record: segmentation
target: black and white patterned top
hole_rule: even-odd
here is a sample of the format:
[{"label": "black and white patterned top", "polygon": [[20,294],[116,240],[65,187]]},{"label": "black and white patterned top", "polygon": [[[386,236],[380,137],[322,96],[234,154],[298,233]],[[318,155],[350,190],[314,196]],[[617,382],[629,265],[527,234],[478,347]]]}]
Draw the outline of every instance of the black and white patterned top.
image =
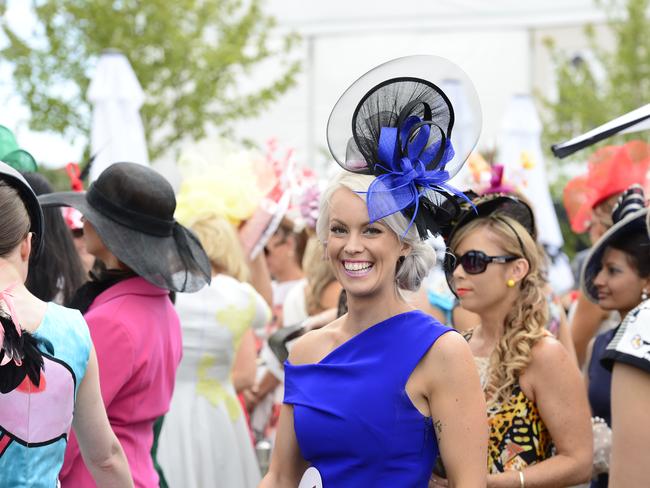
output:
[{"label": "black and white patterned top", "polygon": [[645,300],[627,314],[627,315],[618,327],[613,338],[606,348],[603,355],[601,362],[604,367],[611,370],[615,362],[621,362],[642,369],[650,374],[650,300]]}]

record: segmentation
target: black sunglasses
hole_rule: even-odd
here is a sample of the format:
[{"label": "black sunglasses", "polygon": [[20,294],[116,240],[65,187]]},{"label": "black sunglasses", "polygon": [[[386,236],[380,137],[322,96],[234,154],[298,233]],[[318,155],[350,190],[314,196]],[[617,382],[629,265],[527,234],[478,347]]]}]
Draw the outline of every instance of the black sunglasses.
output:
[{"label": "black sunglasses", "polygon": [[493,263],[507,263],[515,260],[519,258],[518,256],[509,255],[493,256],[489,256],[481,251],[472,250],[467,252],[458,259],[453,253],[448,252],[445,257],[445,270],[449,278],[460,263],[466,273],[474,275],[482,273],[486,271],[488,264]]}]

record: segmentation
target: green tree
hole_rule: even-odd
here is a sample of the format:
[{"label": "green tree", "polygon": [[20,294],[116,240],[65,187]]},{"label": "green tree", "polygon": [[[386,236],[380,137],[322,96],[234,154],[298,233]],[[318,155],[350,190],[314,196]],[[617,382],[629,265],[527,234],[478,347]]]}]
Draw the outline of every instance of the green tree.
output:
[{"label": "green tree", "polygon": [[[234,120],[256,115],[293,85],[300,67],[292,52],[298,38],[293,34],[278,37],[278,42],[271,41],[276,21],[263,12],[260,0],[34,0],[33,7],[38,24],[34,37],[22,39],[6,19],[6,1],[0,1],[0,30],[6,37],[6,46],[0,52],[0,58],[12,63],[15,88],[31,111],[30,128],[39,131],[54,131],[70,138],[89,133],[91,110],[85,97],[93,68],[100,54],[107,48],[117,49],[127,56],[146,94],[146,100],[141,110],[150,156],[152,160],[185,136],[200,140],[205,134],[206,126],[213,126],[224,132]],[[240,91],[238,82],[263,61],[276,63],[275,76],[254,93]]]},{"label": "green tree", "polygon": [[[554,62],[557,79],[557,100],[541,99],[546,111],[543,136],[546,147],[578,135],[641,106],[650,101],[650,19],[649,13],[650,0],[596,0],[598,5],[607,12],[608,24],[615,41],[613,46],[606,48],[598,44],[593,26],[589,25],[585,29],[588,45],[605,76],[601,80],[594,71],[593,64],[580,59],[572,59],[570,54],[558,50],[551,38],[546,41]],[[616,143],[635,137],[631,135],[609,139],[600,145]]]}]

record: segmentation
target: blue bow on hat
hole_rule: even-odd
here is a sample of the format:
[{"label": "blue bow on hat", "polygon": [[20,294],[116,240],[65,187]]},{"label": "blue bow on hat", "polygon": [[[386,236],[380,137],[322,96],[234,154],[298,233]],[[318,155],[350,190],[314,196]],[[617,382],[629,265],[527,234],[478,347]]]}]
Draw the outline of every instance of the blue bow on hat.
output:
[{"label": "blue bow on hat", "polygon": [[[369,187],[367,193],[367,203],[370,221],[372,223],[394,213],[414,206],[413,214],[403,237],[407,234],[414,222],[418,213],[420,197],[428,190],[457,195],[471,204],[470,200],[460,191],[447,184],[450,174],[443,168],[454,157],[455,153],[451,141],[442,134],[442,140],[427,146],[433,125],[439,129],[433,122],[411,115],[398,127],[382,127],[380,132],[377,155],[380,162],[375,164],[375,172],[381,171]],[[434,169],[426,170],[433,165]],[[443,143],[444,150],[440,150]]]}]

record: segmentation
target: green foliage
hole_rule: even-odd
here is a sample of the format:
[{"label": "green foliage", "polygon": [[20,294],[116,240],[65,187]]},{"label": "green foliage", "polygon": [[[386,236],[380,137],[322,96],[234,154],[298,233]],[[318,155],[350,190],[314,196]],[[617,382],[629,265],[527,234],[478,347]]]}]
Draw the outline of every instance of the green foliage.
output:
[{"label": "green foliage", "polygon": [[[234,120],[256,115],[291,87],[300,68],[299,62],[291,59],[291,53],[298,40],[296,35],[283,36],[274,48],[270,37],[275,27],[275,20],[263,12],[260,0],[34,0],[34,9],[38,22],[36,37],[28,41],[19,37],[4,16],[0,16],[0,29],[8,39],[7,47],[0,51],[0,56],[13,64],[13,76],[17,91],[31,110],[30,128],[39,131],[53,131],[71,137],[89,133],[91,112],[89,104],[85,97],[93,67],[102,51],[108,48],[118,49],[127,56],[146,94],[146,100],[141,110],[150,157],[154,159],[184,137],[202,139],[209,124],[225,132]],[[242,92],[237,83],[248,75],[262,61],[273,62],[276,67],[274,78],[268,80],[265,86],[253,93]],[[0,15],[4,10],[7,2],[0,0]]]},{"label": "green foliage", "polygon": [[[598,80],[588,62],[572,60],[567,53],[559,51],[551,40],[547,40],[546,44],[551,53],[556,69],[558,97],[556,101],[541,99],[547,113],[544,123],[544,141],[546,147],[567,140],[641,106],[650,101],[650,19],[648,15],[650,0],[627,0],[623,3],[616,0],[601,0],[597,3],[608,13],[608,24],[615,41],[612,49],[605,49],[597,43],[593,27],[589,26],[585,29],[588,45],[606,75],[604,80]],[[631,135],[614,138],[600,144],[615,144],[635,137]]]},{"label": "green foliage", "polygon": [[[643,105],[650,100],[650,19],[648,15],[650,0],[596,0],[599,5],[607,11],[608,25],[615,42],[606,49],[598,44],[593,26],[586,26],[585,33],[589,48],[605,74],[604,79],[599,79],[588,62],[571,59],[568,53],[558,50],[551,39],[546,40],[546,46],[550,51],[555,66],[558,97],[556,101],[541,98],[545,110],[543,140],[544,147],[549,148],[554,143],[560,143],[594,128]],[[558,213],[565,243],[565,250],[570,256],[588,244],[586,236],[575,235],[571,230],[565,216]],[[563,190],[568,178],[560,172],[560,177],[550,186],[554,201],[561,202]],[[638,133],[610,138],[591,148],[591,152],[601,146],[621,143],[639,137]],[[583,151],[568,159],[576,161],[585,159],[588,154]],[[566,160],[557,164],[566,167]],[[552,157],[548,161],[558,161]]]}]

